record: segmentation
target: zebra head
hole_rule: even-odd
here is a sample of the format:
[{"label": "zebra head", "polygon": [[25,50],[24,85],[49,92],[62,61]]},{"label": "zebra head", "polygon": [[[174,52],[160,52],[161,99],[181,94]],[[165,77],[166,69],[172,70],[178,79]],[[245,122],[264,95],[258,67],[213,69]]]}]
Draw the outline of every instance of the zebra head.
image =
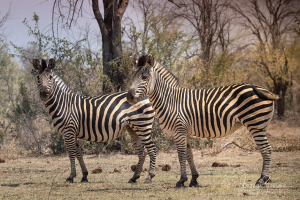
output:
[{"label": "zebra head", "polygon": [[127,96],[127,100],[130,104],[134,104],[138,102],[140,99],[149,94],[153,92],[156,79],[153,73],[154,59],[151,54],[147,55],[144,55],[139,58],[137,62],[132,62],[133,64],[137,69],[137,71],[134,76],[133,82],[128,92]]},{"label": "zebra head", "polygon": [[33,65],[34,69],[32,70],[32,74],[36,74],[37,75],[38,83],[38,88],[40,95],[41,100],[43,100],[44,101],[48,99],[53,87],[54,80],[52,74],[52,70],[55,66],[55,61],[52,57],[49,61],[48,67],[45,60],[43,58],[42,61],[42,66],[37,58],[33,60]]}]

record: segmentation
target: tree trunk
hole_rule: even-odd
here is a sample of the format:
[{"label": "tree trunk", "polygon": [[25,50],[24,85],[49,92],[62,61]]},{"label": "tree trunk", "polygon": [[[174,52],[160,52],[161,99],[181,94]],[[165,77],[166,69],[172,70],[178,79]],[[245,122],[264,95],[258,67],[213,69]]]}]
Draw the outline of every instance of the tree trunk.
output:
[{"label": "tree trunk", "polygon": [[[92,0],[92,4],[94,15],[98,23],[102,35],[103,67],[103,73],[110,79],[103,82],[103,92],[105,93],[122,90],[126,89],[125,81],[126,77],[125,73],[123,73],[122,67],[123,61],[122,54],[121,31],[121,20],[124,13],[127,7],[129,0],[103,0],[104,12],[104,20],[99,8],[98,0]],[[107,83],[111,82],[111,86]]]},{"label": "tree trunk", "polygon": [[279,95],[280,99],[278,100],[277,101],[277,114],[278,118],[280,118],[284,117],[285,109],[285,100],[286,92],[288,88],[289,82],[287,81],[282,81],[281,78],[278,78],[277,80],[278,82],[273,85],[275,86],[274,93],[278,95]]}]

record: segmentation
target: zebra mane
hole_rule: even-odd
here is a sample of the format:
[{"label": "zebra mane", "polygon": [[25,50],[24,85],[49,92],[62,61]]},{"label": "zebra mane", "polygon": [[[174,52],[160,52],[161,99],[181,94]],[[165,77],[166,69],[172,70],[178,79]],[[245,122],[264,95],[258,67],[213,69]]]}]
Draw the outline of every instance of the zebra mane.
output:
[{"label": "zebra mane", "polygon": [[174,87],[180,86],[180,83],[178,78],[169,70],[159,63],[160,62],[155,61],[154,64],[154,70],[158,72],[164,79],[166,82],[170,84]]},{"label": "zebra mane", "polygon": [[71,90],[60,77],[53,72],[52,71],[52,75],[56,83],[57,87],[58,87],[63,90],[63,91],[67,93],[71,93],[72,92]]}]

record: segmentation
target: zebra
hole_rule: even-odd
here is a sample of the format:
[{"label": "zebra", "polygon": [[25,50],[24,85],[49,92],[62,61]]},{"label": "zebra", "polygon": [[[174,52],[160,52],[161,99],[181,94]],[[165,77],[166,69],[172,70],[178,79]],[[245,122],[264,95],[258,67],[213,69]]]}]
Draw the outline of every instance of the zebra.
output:
[{"label": "zebra", "polygon": [[76,177],[75,156],[80,164],[83,176],[81,182],[88,182],[87,176],[88,172],[84,162],[81,150],[77,138],[93,142],[107,142],[115,139],[122,135],[127,130],[132,139],[139,158],[137,168],[133,176],[128,183],[134,183],[140,176],[145,159],[146,153],[144,147],[145,147],[150,158],[150,163],[149,174],[144,183],[150,183],[155,174],[156,148],[151,138],[152,124],[154,119],[155,113],[147,97],[142,99],[135,105],[130,105],[127,101],[127,92],[120,92],[109,94],[90,97],[80,95],[72,93],[70,89],[52,70],[55,66],[55,60],[51,58],[48,65],[44,59],[42,59],[42,65],[38,59],[33,59],[33,74],[37,74],[38,86],[40,97],[44,104],[53,121],[53,125],[56,131],[64,136],[65,142],[68,152],[71,165],[71,171],[70,175],[65,181],[73,183],[73,178]]},{"label": "zebra", "polygon": [[267,90],[260,87],[248,84],[236,84],[208,89],[193,90],[179,87],[172,87],[171,82],[179,82],[177,78],[158,62],[150,55],[144,55],[139,58],[136,67],[138,69],[134,76],[133,82],[128,92],[127,98],[129,103],[133,105],[146,95],[148,95],[150,102],[158,117],[161,128],[167,133],[173,135],[177,150],[180,164],[181,175],[180,180],[176,183],[176,187],[182,187],[187,180],[186,165],[186,159],[190,166],[192,177],[189,187],[198,186],[197,178],[199,176],[194,163],[190,140],[189,136],[194,136],[202,138],[216,138],[223,137],[232,133],[242,126],[245,126],[253,137],[263,157],[263,164],[261,176],[257,181],[255,185],[264,186],[269,180],[269,169],[270,165],[272,148],[269,143],[266,136],[266,130],[271,121],[274,111],[274,101],[279,99],[278,95],[273,94]]}]

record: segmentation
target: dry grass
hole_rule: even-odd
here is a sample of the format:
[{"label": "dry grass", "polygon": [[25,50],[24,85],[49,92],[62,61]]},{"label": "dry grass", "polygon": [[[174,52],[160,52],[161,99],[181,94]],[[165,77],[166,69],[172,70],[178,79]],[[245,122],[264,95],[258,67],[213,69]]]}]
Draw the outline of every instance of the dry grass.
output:
[{"label": "dry grass", "polygon": [[[194,152],[195,163],[200,174],[199,179],[200,187],[196,188],[191,188],[187,187],[178,189],[174,188],[175,184],[179,178],[179,166],[176,152],[168,153],[160,153],[157,158],[157,165],[170,164],[172,167],[171,171],[167,172],[161,170],[156,172],[156,176],[151,184],[144,184],[143,181],[146,178],[147,172],[143,172],[140,180],[135,184],[126,183],[133,174],[130,167],[138,158],[134,155],[122,155],[118,154],[107,156],[85,156],[84,158],[89,171],[98,167],[102,168],[103,172],[99,174],[90,174],[88,177],[90,183],[80,183],[81,177],[80,167],[77,164],[77,170],[78,176],[73,184],[67,183],[63,183],[70,173],[69,164],[69,160],[67,156],[54,157],[22,158],[12,160],[8,160],[0,165],[0,199],[117,199],[189,199],[239,199],[245,196],[248,199],[299,199],[300,193],[300,156],[299,152],[274,152],[271,168],[271,178],[272,182],[268,184],[266,188],[258,188],[254,187],[255,182],[259,177],[262,164],[262,159],[260,153],[256,152],[244,155],[244,152],[237,148],[233,148],[214,156],[201,156],[201,151]],[[225,163],[232,165],[240,164],[242,166],[237,168],[229,167],[223,167],[215,168],[211,166],[214,161]],[[115,167],[122,173],[113,173]],[[148,167],[149,159],[147,161],[145,167]],[[189,181],[191,177],[189,174]]]},{"label": "dry grass", "polygon": [[[28,157],[24,152],[12,151],[2,148],[0,155],[4,157],[6,162],[0,164],[0,199],[242,199],[300,199],[300,152],[295,148],[287,149],[292,145],[291,141],[300,140],[300,127],[292,126],[287,122],[280,122],[274,121],[268,132],[270,141],[274,149],[282,147],[280,152],[273,152],[270,172],[271,182],[264,188],[254,187],[255,181],[259,178],[262,166],[262,157],[258,151],[247,152],[233,145],[227,147],[221,152],[217,154],[212,153],[228,142],[234,140],[241,145],[249,141],[245,147],[250,148],[254,147],[244,130],[240,130],[235,134],[215,140],[215,148],[194,151],[194,158],[196,166],[200,175],[198,179],[200,187],[194,188],[185,187],[178,189],[174,187],[180,176],[179,164],[176,151],[169,150],[168,153],[159,153],[157,157],[157,165],[171,164],[171,171],[157,171],[152,183],[147,185],[143,183],[147,176],[148,172],[143,172],[141,177],[135,185],[127,183],[132,176],[131,165],[137,164],[137,155],[124,155],[118,154],[94,156],[89,155],[83,157],[90,173],[88,177],[89,183],[79,183],[82,176],[78,162],[76,162],[77,174],[73,184],[64,183],[71,170],[68,155],[53,157]],[[229,167],[212,167],[213,162],[226,163]],[[103,169],[102,173],[92,174],[92,170],[99,167]],[[144,167],[149,169],[149,158],[147,158]],[[191,178],[189,169],[188,174],[189,181],[184,185],[188,185]],[[115,167],[121,173],[114,173]],[[235,165],[242,165],[239,167],[231,167]],[[300,146],[296,142],[294,146]],[[289,152],[281,152],[285,150]]]}]

